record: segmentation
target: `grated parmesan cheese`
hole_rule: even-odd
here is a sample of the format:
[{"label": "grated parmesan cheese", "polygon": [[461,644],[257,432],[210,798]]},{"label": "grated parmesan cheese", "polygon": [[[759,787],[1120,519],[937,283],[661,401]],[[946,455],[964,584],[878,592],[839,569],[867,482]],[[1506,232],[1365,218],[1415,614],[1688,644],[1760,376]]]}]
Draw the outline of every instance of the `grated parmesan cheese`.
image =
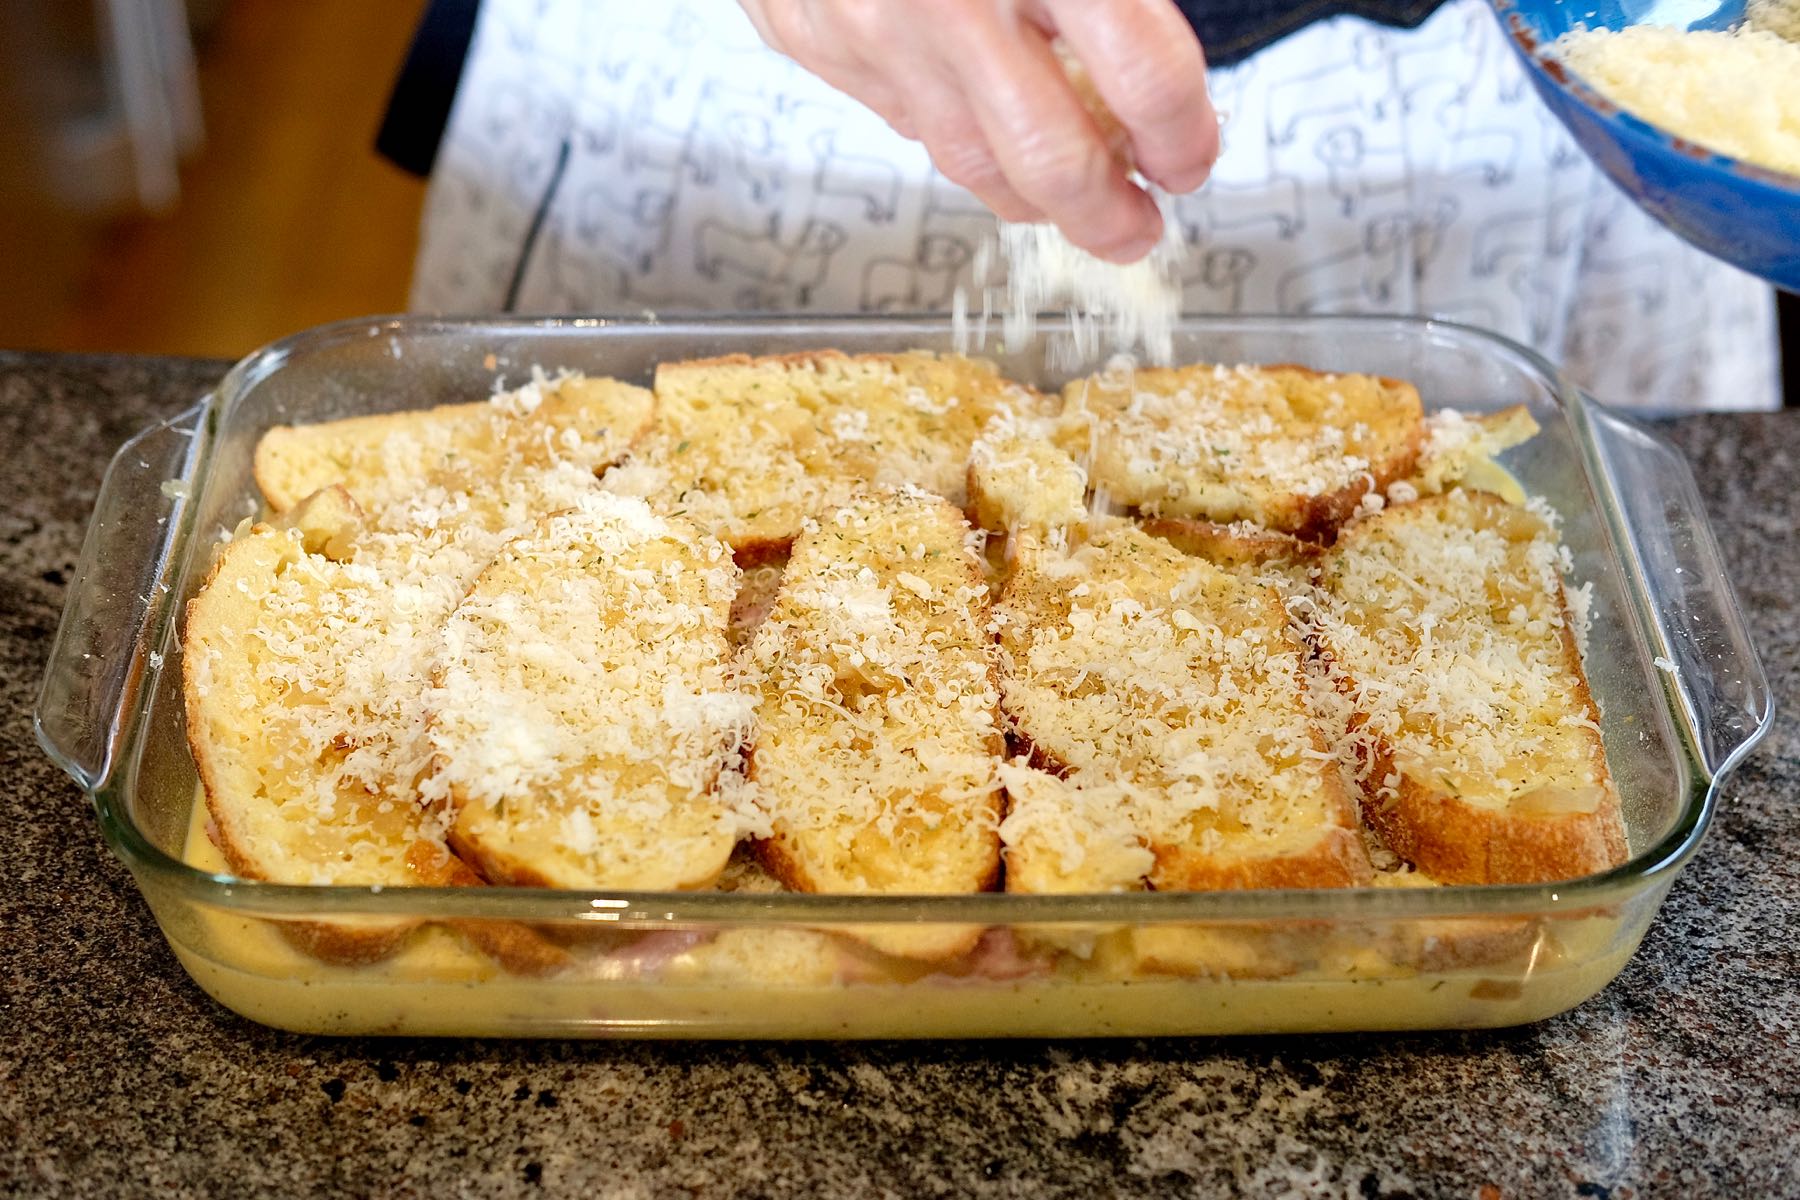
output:
[{"label": "grated parmesan cheese", "polygon": [[[1309,850],[1331,828],[1350,829],[1314,721],[1301,692],[1304,657],[1276,594],[1179,552],[1124,521],[1103,522],[1079,548],[1058,550],[1029,535],[1022,539],[1017,572],[995,614],[1002,653],[1005,712],[1034,748],[1064,773],[1066,787],[1036,784],[1033,808],[1003,830],[1011,862],[1030,861],[1038,874],[1044,854],[1075,869],[1096,846],[1114,866],[1128,861],[1123,832],[1159,853],[1145,872],[1169,870],[1164,887],[1196,870]],[[1107,888],[1128,885],[1114,876]]]},{"label": "grated parmesan cheese", "polygon": [[643,501],[591,489],[573,508],[544,518],[487,566],[446,623],[438,678],[427,694],[433,774],[429,787],[450,797],[457,809],[456,834],[499,879],[573,887],[679,888],[704,884],[721,870],[741,831],[737,815],[715,795],[715,782],[749,734],[750,702],[731,671],[727,627],[739,576],[728,549],[684,522],[656,516]]},{"label": "grated parmesan cheese", "polygon": [[1150,188],[1162,212],[1165,235],[1145,258],[1130,264],[1111,263],[1078,248],[1055,225],[999,222],[994,242],[982,246],[976,254],[973,285],[982,303],[979,321],[972,320],[968,297],[959,286],[953,306],[953,330],[958,350],[982,349],[994,311],[1000,311],[1006,345],[1020,347],[1033,344],[1040,314],[1055,311],[1068,316],[1070,335],[1052,342],[1047,357],[1053,369],[1073,371],[1112,355],[1135,354],[1155,365],[1173,361],[1173,337],[1182,302],[1181,276],[1188,248],[1169,196]]},{"label": "grated parmesan cheese", "polygon": [[767,812],[788,876],[824,891],[958,891],[976,888],[998,868],[993,830],[999,819],[997,694],[979,559],[965,544],[961,514],[943,500],[912,489],[868,495],[822,520],[798,539],[775,605],[751,641],[746,667],[757,698],[757,733],[748,776],[757,802]]},{"label": "grated parmesan cheese", "polygon": [[[1800,177],[1800,45],[1767,28],[1743,28],[1728,32],[1635,25],[1616,31],[1600,29],[1576,30],[1559,37],[1553,47],[1572,70],[1614,102],[1648,122],[1720,153]],[[1763,21],[1772,27],[1787,28],[1773,4],[1765,7]]]}]

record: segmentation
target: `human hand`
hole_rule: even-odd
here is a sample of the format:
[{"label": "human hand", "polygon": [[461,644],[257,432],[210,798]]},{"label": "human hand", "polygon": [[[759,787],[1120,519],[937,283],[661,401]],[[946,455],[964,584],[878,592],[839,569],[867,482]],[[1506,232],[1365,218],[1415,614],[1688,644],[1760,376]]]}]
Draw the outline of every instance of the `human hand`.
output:
[{"label": "human hand", "polygon": [[[1005,220],[1055,222],[1075,244],[1111,261],[1140,259],[1159,241],[1163,221],[1152,199],[1127,177],[1127,162],[1158,186],[1175,193],[1191,191],[1206,180],[1219,149],[1218,121],[1206,90],[1204,57],[1196,37],[1171,0],[739,0],[767,44],[873,109],[902,135],[923,141],[942,174],[971,191]],[[1119,125],[1113,145],[1058,59],[1054,41],[1059,38]]]}]

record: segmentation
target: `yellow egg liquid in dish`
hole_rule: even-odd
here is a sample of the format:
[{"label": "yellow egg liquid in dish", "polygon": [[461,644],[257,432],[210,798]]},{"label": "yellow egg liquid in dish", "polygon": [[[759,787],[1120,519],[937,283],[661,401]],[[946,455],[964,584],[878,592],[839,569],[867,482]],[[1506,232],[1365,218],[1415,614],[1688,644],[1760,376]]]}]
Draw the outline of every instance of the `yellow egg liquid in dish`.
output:
[{"label": "yellow egg liquid in dish", "polygon": [[[1228,926],[1146,926],[1103,934],[1078,953],[1029,953],[1033,930],[991,933],[970,963],[931,965],[879,957],[841,934],[778,926],[640,935],[625,945],[574,946],[568,968],[542,977],[512,974],[444,925],[424,924],[389,958],[357,967],[326,963],[302,953],[268,920],[190,905],[164,928],[182,964],[201,987],[226,1007],[263,1024],[306,1033],[446,1036],[551,1035],[807,1038],[1171,1035],[1507,1026],[1537,1020],[1574,1006],[1606,986],[1635,948],[1653,905],[1638,918],[1615,911],[1562,919],[1473,917],[1468,922],[1320,924],[1277,933]],[[230,869],[206,835],[206,806],[196,797],[184,857],[197,869],[227,875]],[[1419,955],[1482,960],[1433,968],[1404,960]],[[1142,970],[1145,952],[1186,974]],[[996,939],[1027,954],[992,954]]]}]

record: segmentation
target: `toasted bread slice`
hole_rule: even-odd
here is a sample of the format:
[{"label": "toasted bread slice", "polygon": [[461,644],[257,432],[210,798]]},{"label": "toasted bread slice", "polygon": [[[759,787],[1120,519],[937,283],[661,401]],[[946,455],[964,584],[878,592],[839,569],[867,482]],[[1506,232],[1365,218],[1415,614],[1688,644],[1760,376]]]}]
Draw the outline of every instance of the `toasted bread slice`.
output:
[{"label": "toasted bread slice", "polygon": [[1004,847],[1006,891],[1038,894],[1098,894],[1143,890],[1157,862],[1134,811],[1132,788],[1099,779],[1088,782],[1072,781],[1019,760],[1002,765],[999,773],[1007,795],[1008,813],[1000,828]]},{"label": "toasted bread slice", "polygon": [[571,462],[592,473],[612,464],[651,423],[654,403],[650,392],[612,379],[567,375],[556,378],[543,377],[486,401],[313,424],[272,428],[259,440],[254,457],[254,476],[270,507],[279,513],[320,489],[341,483],[366,509],[382,509],[434,487],[477,491],[513,469]]},{"label": "toasted bread slice", "polygon": [[958,356],[917,353],[855,356],[823,351],[768,358],[732,357],[661,365],[656,374],[657,425],[627,461],[606,475],[608,488],[653,499],[660,507],[682,511],[745,555],[787,545],[800,530],[803,518],[842,506],[861,488],[915,485],[962,502],[964,464],[978,431],[998,413],[1040,407],[1044,398],[1002,378],[990,363]]},{"label": "toasted bread slice", "polygon": [[[235,872],[247,878],[290,884],[399,885],[417,882],[406,859],[415,842],[436,837],[432,818],[419,804],[412,780],[424,762],[423,727],[373,683],[393,654],[391,597],[372,572],[307,551],[307,541],[329,540],[323,531],[258,525],[229,542],[185,615],[183,662],[188,735],[220,849]],[[303,950],[333,961],[367,962],[393,951],[414,925],[413,921],[345,920],[282,926]],[[343,513],[347,495],[320,501],[318,512]]]},{"label": "toasted bread slice", "polygon": [[1444,884],[1548,882],[1590,874],[1621,863],[1627,852],[1618,799],[1603,752],[1597,710],[1587,687],[1559,575],[1560,552],[1552,528],[1536,513],[1484,493],[1456,491],[1388,509],[1350,525],[1323,562],[1322,584],[1331,601],[1320,609],[1320,645],[1350,707],[1366,819],[1390,850]]},{"label": "toasted bread slice", "polygon": [[1357,374],[1331,375],[1296,366],[1199,366],[1112,371],[1070,383],[1064,390],[1065,445],[1087,466],[1095,491],[1148,517],[1199,518],[1223,524],[1242,520],[1311,540],[1324,540],[1356,511],[1364,496],[1411,472],[1424,438],[1422,410],[1417,390],[1402,381]]},{"label": "toasted bread slice", "polygon": [[681,520],[654,514],[643,501],[596,491],[505,547],[449,618],[440,681],[430,696],[434,786],[447,792],[455,814],[450,843],[489,880],[511,885],[655,890],[704,887],[723,869],[738,835],[737,817],[716,792],[717,778],[748,732],[751,701],[733,680],[726,629],[738,574],[727,547]]},{"label": "toasted bread slice", "polygon": [[[792,889],[809,892],[921,894],[978,892],[994,885],[999,869],[1000,794],[994,767],[1003,748],[986,585],[961,512],[941,498],[907,489],[867,494],[813,524],[798,538],[775,604],[749,646],[748,671],[758,691],[757,731],[748,771],[753,793],[769,815],[772,834],[758,846],[766,867]],[[979,929],[866,930],[866,941],[887,953],[926,958],[952,956],[974,945]]]},{"label": "toasted bread slice", "polygon": [[[1155,859],[1144,878],[1152,888],[1168,890],[1348,886],[1365,882],[1372,874],[1340,778],[1306,704],[1301,654],[1279,594],[1184,554],[1121,519],[1096,526],[1085,544],[1067,550],[1027,536],[997,611],[1003,662],[1003,707],[1019,739],[1030,748],[1033,762],[1093,795],[1099,782],[1125,791],[1122,808]],[[1066,859],[1071,848],[1066,840],[1049,847]],[[1016,889],[1031,881],[1023,872],[1008,883]]]},{"label": "toasted bread slice", "polygon": [[1083,524],[1088,518],[1086,473],[1054,439],[1049,419],[997,420],[982,432],[971,448],[966,478],[969,512],[976,524],[994,533],[1032,532],[1039,534]]}]

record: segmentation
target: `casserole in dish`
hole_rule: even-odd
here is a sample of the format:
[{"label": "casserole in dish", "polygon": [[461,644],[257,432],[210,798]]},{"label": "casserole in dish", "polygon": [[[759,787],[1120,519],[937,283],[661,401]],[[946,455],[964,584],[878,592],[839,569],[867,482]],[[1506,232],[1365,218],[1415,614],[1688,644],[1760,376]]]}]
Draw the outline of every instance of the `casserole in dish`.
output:
[{"label": "casserole in dish", "polygon": [[[219,536],[261,509],[251,469],[255,443],[267,428],[484,397],[498,376],[564,368],[644,383],[657,363],[734,353],[773,354],[831,347],[853,352],[949,348],[947,322],[861,318],[654,323],[401,320],[345,323],[301,335],[247,358],[202,403],[128,443],[108,473],[55,646],[38,713],[42,741],[94,798],[105,837],[133,872],[183,966],[218,1000],[257,1021],[310,1032],[459,1035],[966,1036],[1194,1033],[1491,1026],[1541,1019],[1592,996],[1622,968],[1709,820],[1719,780],[1768,726],[1770,699],[1683,461],[1661,440],[1573,392],[1544,362],[1505,341],[1454,325],[1387,318],[1190,318],[1176,336],[1179,361],[1287,362],[1408,379],[1430,407],[1482,412],[1525,404],[1543,431],[1503,460],[1523,487],[1559,511],[1576,582],[1592,585],[1587,666],[1632,853],[1623,867],[1565,884],[1082,895],[824,896],[746,888],[712,893],[274,885],[233,878],[205,840],[182,704],[177,616],[206,575]],[[428,925],[402,953],[372,966],[329,965],[299,953],[276,925]],[[496,934],[519,925],[580,950],[580,968],[540,975],[510,972],[464,944],[470,932]],[[979,930],[974,951],[951,963],[906,963],[866,952],[871,932]],[[1102,932],[1117,931],[1179,947],[1189,969],[1146,974],[1111,960]],[[1040,342],[996,356],[1008,377],[1050,387]],[[1015,936],[1092,948],[1046,962],[1017,954]]]}]

